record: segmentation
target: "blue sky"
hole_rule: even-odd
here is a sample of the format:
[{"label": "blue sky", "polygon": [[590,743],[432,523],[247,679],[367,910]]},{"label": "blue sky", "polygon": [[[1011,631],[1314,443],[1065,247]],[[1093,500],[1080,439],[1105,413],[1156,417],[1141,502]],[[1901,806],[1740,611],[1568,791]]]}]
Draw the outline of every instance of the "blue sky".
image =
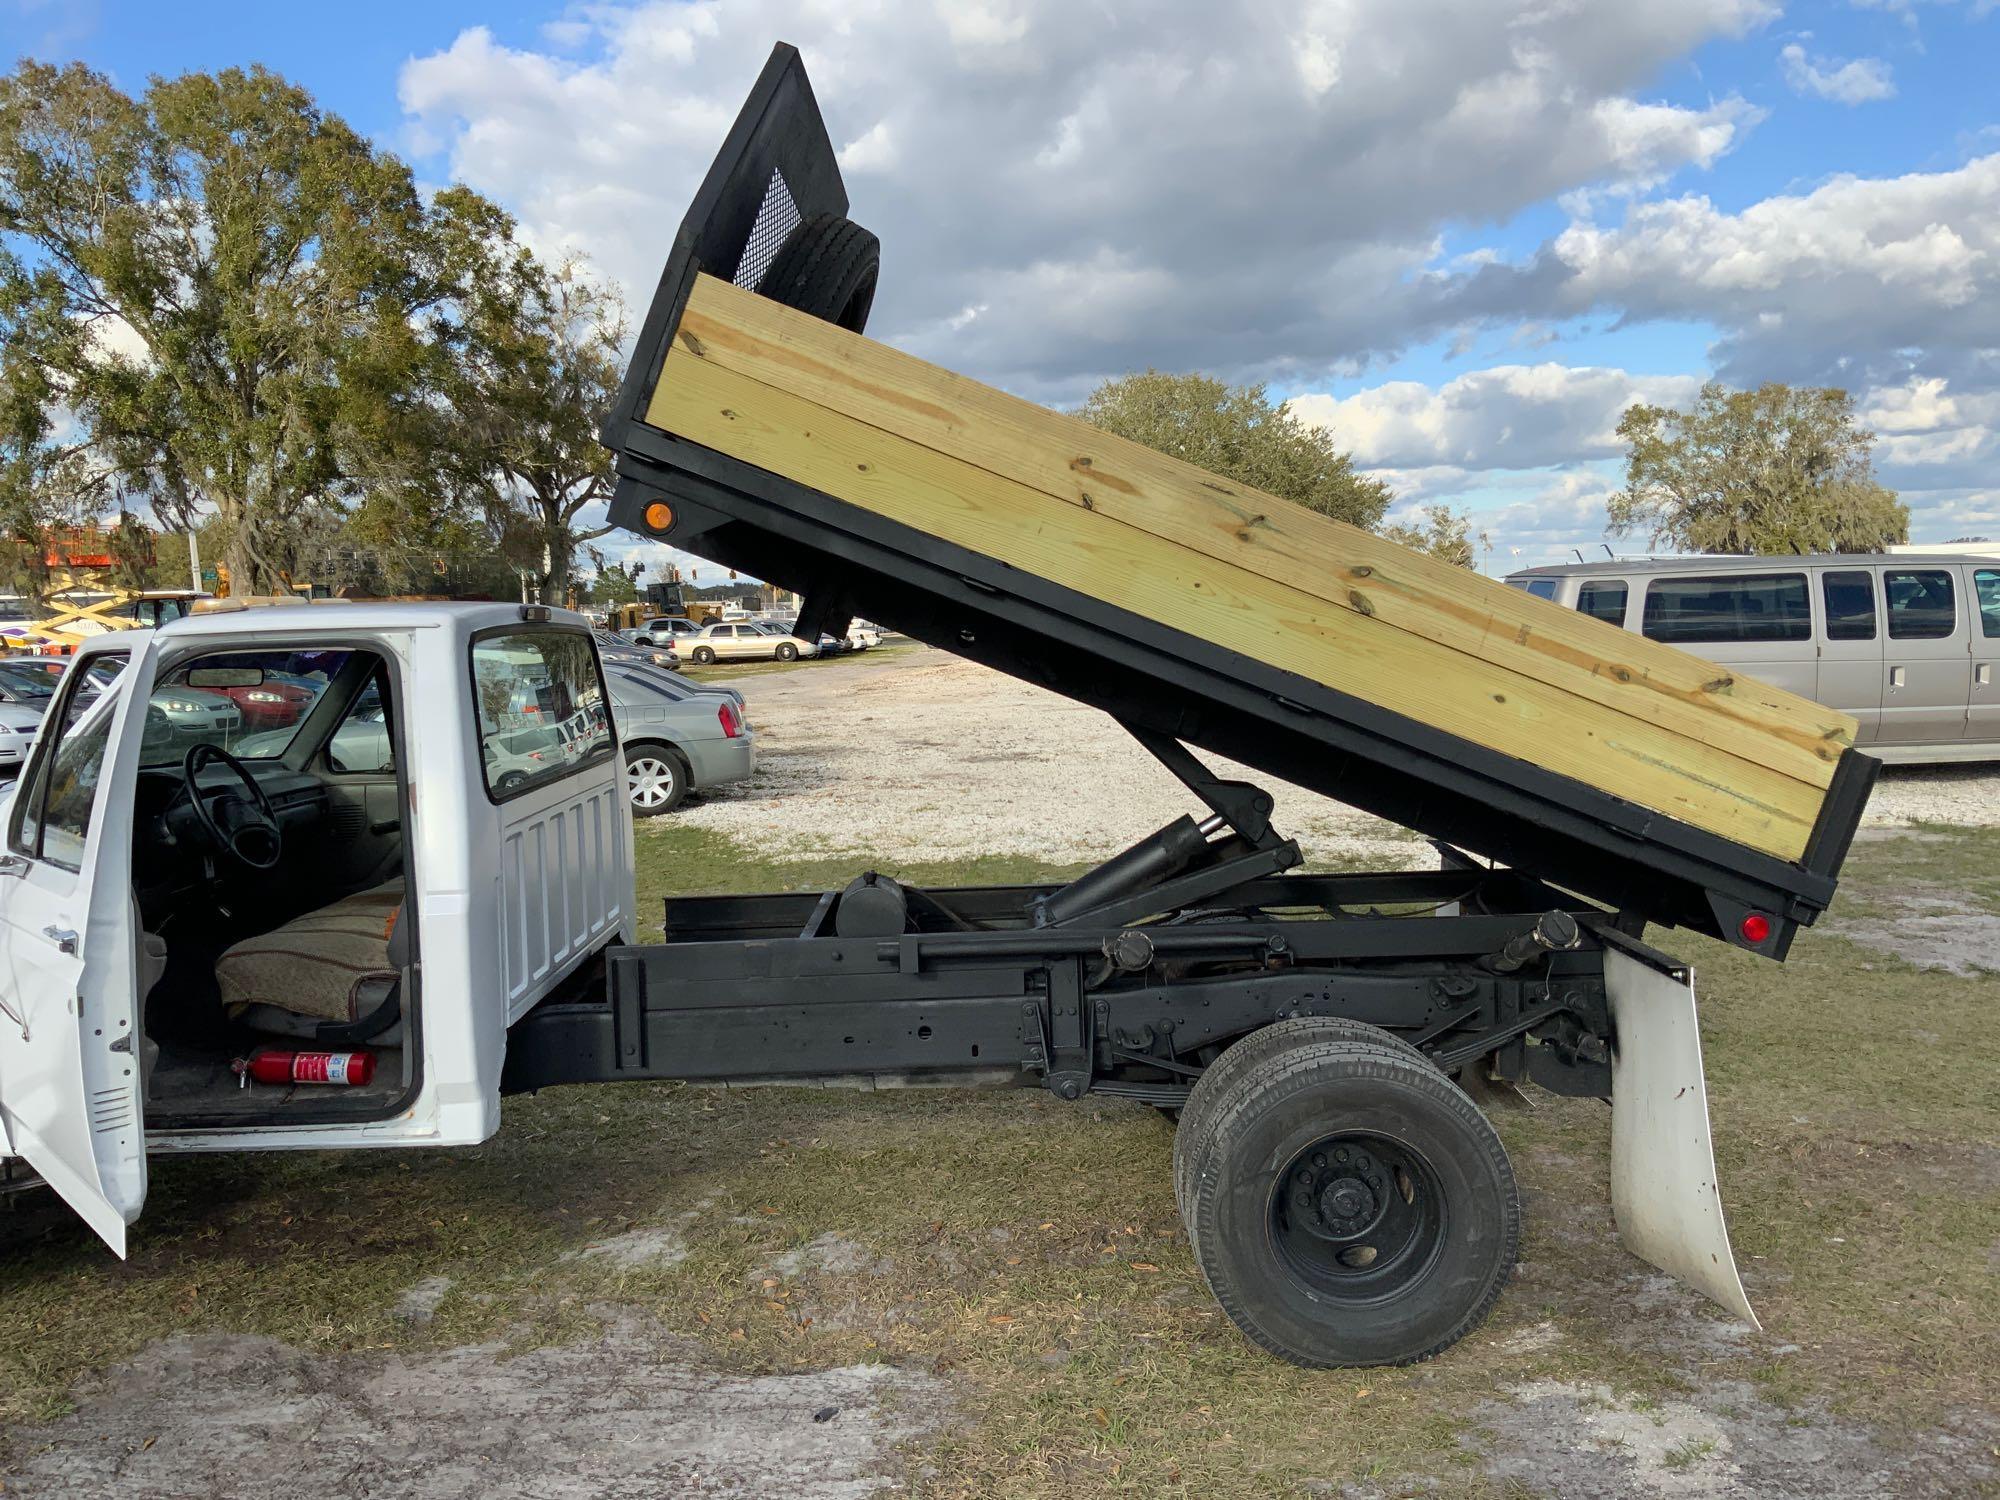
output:
[{"label": "blue sky", "polygon": [[1846,383],[1881,434],[1881,472],[1914,505],[1918,539],[2000,533],[2000,19],[1991,0],[1889,0],[1782,7],[1764,0],[1436,8],[1418,0],[1142,0],[1098,11],[1052,0],[879,0],[847,10],[766,0],[653,0],[572,8],[534,0],[325,6],[0,0],[8,52],[83,61],[137,90],[147,74],[260,62],[286,73],[439,182],[458,176],[509,206],[545,248],[584,252],[628,288],[647,288],[673,223],[771,40],[800,43],[845,164],[856,215],[882,234],[889,259],[872,333],[1043,401],[1073,401],[1097,379],[1149,363],[1267,381],[1415,502],[1470,507],[1494,536],[1493,571],[1595,545],[1619,467],[1607,430],[1630,399],[1684,400],[1704,376]]}]

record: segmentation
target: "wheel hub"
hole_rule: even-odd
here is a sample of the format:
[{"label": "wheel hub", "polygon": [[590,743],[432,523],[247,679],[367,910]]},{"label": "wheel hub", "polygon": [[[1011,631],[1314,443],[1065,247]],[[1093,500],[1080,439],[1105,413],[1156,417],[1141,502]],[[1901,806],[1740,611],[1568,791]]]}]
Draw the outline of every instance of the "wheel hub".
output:
[{"label": "wheel hub", "polygon": [[1315,1206],[1315,1212],[1321,1224],[1331,1232],[1342,1237],[1361,1232],[1379,1214],[1380,1207],[1375,1195],[1367,1183],[1355,1177],[1339,1177],[1326,1182],[1320,1188]]}]

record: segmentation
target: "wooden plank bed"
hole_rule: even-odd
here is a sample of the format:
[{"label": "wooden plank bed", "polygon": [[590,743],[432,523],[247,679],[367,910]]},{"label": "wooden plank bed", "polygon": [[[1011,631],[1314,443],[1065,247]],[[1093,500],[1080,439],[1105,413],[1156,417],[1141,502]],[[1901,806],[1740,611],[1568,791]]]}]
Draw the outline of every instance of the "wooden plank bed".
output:
[{"label": "wooden plank bed", "polygon": [[641,418],[647,425],[1108,604],[1791,863],[1803,859],[1854,722],[1835,711],[1197,469],[704,274],[695,276]]}]

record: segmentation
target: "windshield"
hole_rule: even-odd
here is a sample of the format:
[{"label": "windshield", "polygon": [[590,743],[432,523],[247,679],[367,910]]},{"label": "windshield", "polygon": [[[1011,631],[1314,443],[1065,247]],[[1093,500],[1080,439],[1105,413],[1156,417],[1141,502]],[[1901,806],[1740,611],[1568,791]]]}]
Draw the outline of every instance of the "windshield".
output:
[{"label": "windshield", "polygon": [[151,694],[142,742],[142,765],[178,764],[196,743],[212,743],[242,759],[271,759],[284,755],[318,698],[352,654],[345,650],[261,650],[210,653],[180,664],[161,677]]},{"label": "windshield", "polygon": [[15,697],[40,701],[52,698],[57,680],[44,670],[0,663],[0,685]]}]

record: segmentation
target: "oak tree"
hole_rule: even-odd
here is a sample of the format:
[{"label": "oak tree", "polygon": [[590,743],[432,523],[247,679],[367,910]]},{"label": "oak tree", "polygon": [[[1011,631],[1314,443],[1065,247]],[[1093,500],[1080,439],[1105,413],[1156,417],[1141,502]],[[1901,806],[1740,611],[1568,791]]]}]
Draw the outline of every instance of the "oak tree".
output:
[{"label": "oak tree", "polygon": [[1142,443],[1208,471],[1302,505],[1321,514],[1372,530],[1381,522],[1393,495],[1386,483],[1355,471],[1351,455],[1340,450],[1328,430],[1299,420],[1284,407],[1270,402],[1263,384],[1230,387],[1220,380],[1198,374],[1176,375],[1151,370],[1105,382],[1090,394],[1077,414],[1102,429]]},{"label": "oak tree", "polygon": [[1768,554],[1877,551],[1908,539],[1909,509],[1875,479],[1872,462],[1873,435],[1857,425],[1852,398],[1845,390],[1769,384],[1741,392],[1710,381],[1689,411],[1639,403],[1625,411],[1617,431],[1627,444],[1627,484],[1608,504],[1613,534],[1647,533],[1652,543],[1691,552]]}]

